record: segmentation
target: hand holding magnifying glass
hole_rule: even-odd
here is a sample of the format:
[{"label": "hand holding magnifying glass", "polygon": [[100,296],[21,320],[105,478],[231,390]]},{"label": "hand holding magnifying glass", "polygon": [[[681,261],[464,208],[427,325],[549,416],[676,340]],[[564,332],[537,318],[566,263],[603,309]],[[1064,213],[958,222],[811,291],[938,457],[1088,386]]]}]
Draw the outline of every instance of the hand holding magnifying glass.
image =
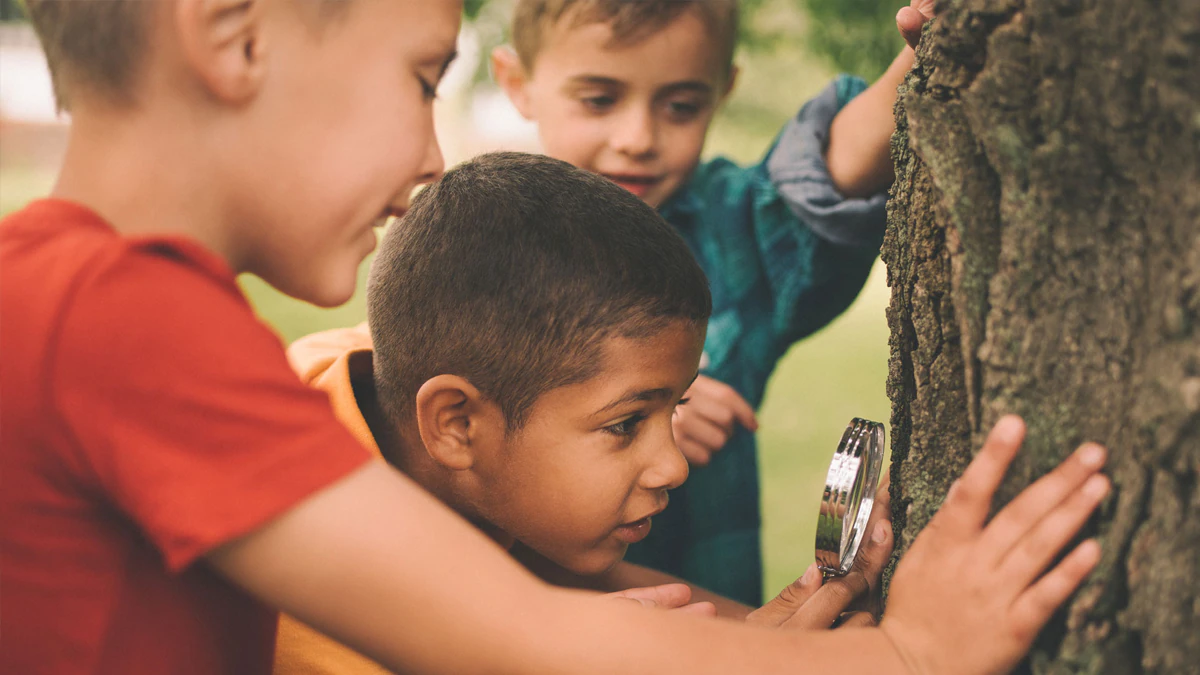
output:
[{"label": "hand holding magnifying glass", "polygon": [[844,575],[849,572],[859,552],[873,507],[883,461],[885,432],[882,424],[855,417],[846,430],[833,457],[827,475],[817,526],[815,555],[818,566],[826,577]]}]

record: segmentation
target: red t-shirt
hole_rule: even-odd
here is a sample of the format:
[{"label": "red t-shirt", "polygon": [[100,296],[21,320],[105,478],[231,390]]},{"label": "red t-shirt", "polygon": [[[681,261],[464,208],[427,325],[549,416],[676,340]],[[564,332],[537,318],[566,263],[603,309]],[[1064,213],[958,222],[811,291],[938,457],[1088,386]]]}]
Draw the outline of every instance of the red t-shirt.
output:
[{"label": "red t-shirt", "polygon": [[0,673],[209,674],[270,672],[276,615],[196,559],[214,547],[253,530],[368,461],[369,455],[334,418],[325,394],[304,386],[290,369],[278,337],[255,318],[226,263],[198,245],[178,238],[123,238],[95,213],[71,203],[46,199],[0,221],[0,598]]}]

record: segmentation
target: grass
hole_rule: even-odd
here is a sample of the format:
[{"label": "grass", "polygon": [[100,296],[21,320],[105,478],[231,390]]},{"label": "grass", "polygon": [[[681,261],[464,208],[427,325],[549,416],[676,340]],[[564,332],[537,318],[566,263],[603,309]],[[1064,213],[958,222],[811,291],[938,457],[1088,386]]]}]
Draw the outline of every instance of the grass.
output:
[{"label": "grass", "polygon": [[[794,346],[776,369],[760,414],[760,456],[767,592],[772,594],[801,574],[813,558],[816,515],[827,464],[847,422],[855,415],[883,422],[890,417],[884,390],[887,354],[887,332],[883,313],[888,296],[881,263],[877,263],[864,291],[850,309],[820,333]],[[772,53],[744,57],[738,91],[715,123],[709,139],[709,152],[726,154],[742,162],[755,161],[788,116],[829,80],[830,73],[816,66],[794,46],[784,45]],[[326,311],[279,294],[257,278],[245,276],[240,281],[257,312],[287,340],[327,328],[350,325],[365,319],[364,287],[367,264],[360,269],[359,292],[348,304]],[[0,163],[0,215],[15,210],[30,199],[47,193],[53,180],[53,171],[33,168],[12,161]]]}]

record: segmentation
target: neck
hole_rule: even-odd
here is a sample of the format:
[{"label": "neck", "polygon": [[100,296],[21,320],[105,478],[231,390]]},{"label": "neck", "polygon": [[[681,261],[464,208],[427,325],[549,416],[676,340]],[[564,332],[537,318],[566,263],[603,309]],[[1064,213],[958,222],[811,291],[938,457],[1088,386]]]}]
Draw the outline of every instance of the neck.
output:
[{"label": "neck", "polygon": [[119,232],[128,236],[164,235],[189,237],[221,256],[236,271],[242,271],[238,253],[228,234],[218,187],[212,183],[220,175],[208,166],[207,155],[194,135],[181,133],[177,125],[170,125],[137,109],[118,109],[92,104],[80,108],[72,121],[64,162],[51,196],[81,204],[97,212]]},{"label": "neck", "polygon": [[455,472],[435,462],[429,455],[415,430],[408,430],[397,433],[379,433],[377,424],[379,419],[378,415],[364,414],[383,455],[388,462],[465,519],[506,550],[510,549],[516,541],[512,536],[479,514],[477,510],[456,486]]}]

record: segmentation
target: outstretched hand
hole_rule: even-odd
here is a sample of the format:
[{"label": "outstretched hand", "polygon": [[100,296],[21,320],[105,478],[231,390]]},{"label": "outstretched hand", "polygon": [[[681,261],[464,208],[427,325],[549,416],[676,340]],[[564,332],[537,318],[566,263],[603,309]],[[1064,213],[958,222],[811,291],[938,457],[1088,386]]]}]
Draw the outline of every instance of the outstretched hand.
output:
[{"label": "outstretched hand", "polygon": [[1109,480],[1098,472],[1106,459],[1103,447],[1086,443],[1055,469],[1026,489],[985,525],[993,496],[1024,438],[1025,428],[1021,418],[1010,415],[997,422],[980,452],[948,493],[946,501],[900,562],[890,587],[888,612],[880,625],[913,672],[1006,672],[1026,653],[1040,629],[1098,563],[1101,549],[1094,539],[1082,543],[1055,565],[1051,565],[1109,491]]},{"label": "outstretched hand", "polygon": [[935,13],[935,0],[912,0],[911,5],[900,9],[896,16],[897,26],[909,47],[915,49],[920,39],[924,24],[933,18]]}]

